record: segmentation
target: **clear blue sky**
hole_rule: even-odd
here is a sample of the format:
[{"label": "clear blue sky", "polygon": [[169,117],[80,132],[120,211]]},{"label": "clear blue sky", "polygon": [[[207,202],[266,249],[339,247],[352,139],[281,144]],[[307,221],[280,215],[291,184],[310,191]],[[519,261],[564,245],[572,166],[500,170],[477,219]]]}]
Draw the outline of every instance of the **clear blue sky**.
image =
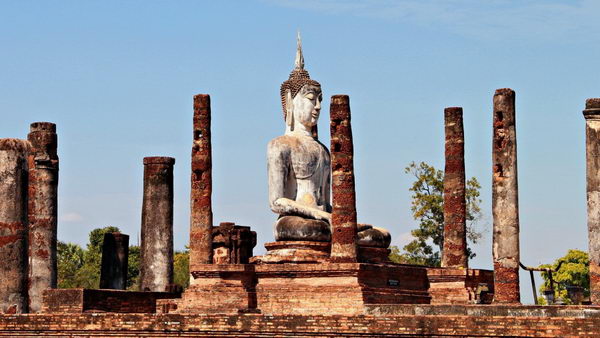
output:
[{"label": "clear blue sky", "polygon": [[[581,112],[586,98],[600,96],[599,66],[600,58],[600,2],[551,0],[437,0],[223,1],[0,1],[0,137],[25,137],[32,121],[55,121],[59,132],[60,177],[59,240],[85,244],[90,229],[110,225],[118,226],[136,242],[140,226],[143,156],[175,156],[175,245],[179,250],[188,242],[192,95],[209,92],[213,103],[214,222],[229,221],[251,226],[260,234],[256,252],[263,252],[262,243],[272,240],[271,228],[276,216],[268,209],[265,153],[267,141],[283,133],[284,127],[278,92],[293,66],[296,29],[302,31],[306,69],[322,84],[325,98],[320,128],[322,141],[328,145],[328,98],[334,94],[350,94],[355,147],[359,221],[389,228],[397,245],[406,244],[416,223],[411,219],[409,187],[412,179],[402,171],[410,161],[425,161],[443,169],[443,107],[464,106],[467,175],[480,179],[485,218],[479,226],[488,228],[472,267],[491,268],[491,141],[492,96],[495,88],[510,87],[517,91],[517,114],[522,262],[531,265],[551,262],[571,248],[587,249],[585,179],[584,122]],[[522,275],[523,297],[531,299],[528,275]]]}]

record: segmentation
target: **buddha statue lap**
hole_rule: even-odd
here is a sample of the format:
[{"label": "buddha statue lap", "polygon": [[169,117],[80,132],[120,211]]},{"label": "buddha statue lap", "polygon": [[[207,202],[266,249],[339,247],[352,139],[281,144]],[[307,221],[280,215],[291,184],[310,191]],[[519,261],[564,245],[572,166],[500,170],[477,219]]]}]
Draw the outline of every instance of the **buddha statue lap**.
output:
[{"label": "buddha statue lap", "polygon": [[[269,141],[267,155],[268,161],[269,200],[271,210],[279,216],[274,228],[275,241],[306,241],[327,243],[331,241],[331,173],[330,154],[326,146],[318,141],[317,124],[321,109],[322,93],[320,84],[316,81],[312,80],[305,69],[300,40],[298,39],[295,68],[291,73],[289,79],[281,85],[281,96],[286,126],[285,134]],[[358,246],[388,248],[391,238],[386,230],[368,225],[360,225],[358,231]]]}]

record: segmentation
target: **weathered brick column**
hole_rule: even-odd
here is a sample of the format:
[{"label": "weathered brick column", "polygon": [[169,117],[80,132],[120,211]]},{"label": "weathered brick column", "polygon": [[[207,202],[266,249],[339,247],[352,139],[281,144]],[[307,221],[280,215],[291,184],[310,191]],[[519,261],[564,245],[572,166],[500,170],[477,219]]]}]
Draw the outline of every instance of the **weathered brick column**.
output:
[{"label": "weathered brick column", "polygon": [[101,272],[100,281],[100,289],[118,289],[125,290],[127,286],[128,258],[129,242],[129,236],[125,234],[116,232],[112,233],[105,233],[102,248]]},{"label": "weathered brick column", "polygon": [[357,217],[355,197],[355,186],[353,162],[353,145],[349,99],[348,95],[335,95],[331,97],[330,115],[331,137],[332,196],[332,235],[331,262],[357,262]]},{"label": "weathered brick column", "polygon": [[0,313],[23,313],[27,312],[27,213],[27,183],[28,179],[27,160],[29,149],[29,144],[26,140],[10,139],[0,139],[0,281]]},{"label": "weathered brick column", "polygon": [[59,163],[57,151],[57,143],[56,124],[47,122],[37,122],[31,124],[28,139],[31,145],[31,152],[28,157],[29,175],[28,217],[29,225],[29,312],[39,312],[42,307],[42,298],[44,290],[57,287],[57,221],[58,199]]},{"label": "weathered brick column", "polygon": [[211,141],[211,119],[210,96],[206,94],[194,95],[193,138],[192,157],[191,164],[192,168],[191,181],[191,210],[190,233],[190,266],[192,270],[195,264],[212,264],[212,232],[213,220],[211,196],[212,192],[212,164]]},{"label": "weathered brick column", "polygon": [[588,223],[589,257],[590,259],[589,269],[590,281],[590,296],[592,304],[600,305],[600,98],[591,98],[586,101],[586,109],[582,112],[586,121],[586,151],[587,201]]},{"label": "weathered brick column", "polygon": [[173,190],[173,167],[175,163],[175,159],[171,157],[147,157],[143,159],[144,167],[144,190],[142,212],[141,237],[141,258],[140,281],[140,290],[149,291],[164,292],[169,284],[173,284],[173,203],[174,199]]},{"label": "weathered brick column", "polygon": [[468,267],[467,245],[466,238],[466,198],[464,148],[463,111],[461,107],[449,107],[444,109],[445,127],[445,163],[444,186],[444,238],[441,265],[443,267],[464,268]]},{"label": "weathered brick column", "polygon": [[515,92],[507,88],[496,90],[493,100],[494,109],[493,114],[493,153],[492,158],[493,172],[492,195],[493,231],[493,250],[495,290],[494,303],[520,303],[519,278],[519,263],[520,259],[519,238],[518,186],[517,175],[517,152],[515,118]]}]

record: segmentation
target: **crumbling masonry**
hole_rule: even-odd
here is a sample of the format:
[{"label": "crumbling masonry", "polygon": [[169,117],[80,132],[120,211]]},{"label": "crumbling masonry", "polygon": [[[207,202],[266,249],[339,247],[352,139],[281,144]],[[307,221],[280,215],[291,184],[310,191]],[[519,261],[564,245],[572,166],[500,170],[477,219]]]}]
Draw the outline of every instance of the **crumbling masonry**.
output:
[{"label": "crumbling masonry", "polygon": [[56,124],[47,122],[37,122],[31,124],[28,140],[31,146],[31,151],[28,157],[29,177],[28,199],[29,241],[29,312],[39,312],[42,307],[42,295],[44,290],[57,287],[57,229],[59,162],[57,151],[57,143]]},{"label": "crumbling masonry", "polygon": [[492,178],[493,245],[494,277],[495,286],[494,303],[520,303],[519,278],[519,222],[518,199],[517,164],[517,154],[515,116],[515,91],[505,88],[496,90],[493,100],[493,142],[492,163],[493,167]]},{"label": "crumbling masonry", "polygon": [[468,262],[466,236],[466,198],[464,148],[463,111],[461,107],[449,107],[444,110],[445,132],[445,163],[444,186],[444,238],[441,263],[442,267],[468,268]]},{"label": "crumbling masonry", "polygon": [[144,169],[144,190],[142,210],[141,245],[140,290],[162,292],[166,291],[168,286],[173,283],[173,203],[174,199],[173,190],[173,167],[176,159],[169,157],[147,157],[143,159]]}]

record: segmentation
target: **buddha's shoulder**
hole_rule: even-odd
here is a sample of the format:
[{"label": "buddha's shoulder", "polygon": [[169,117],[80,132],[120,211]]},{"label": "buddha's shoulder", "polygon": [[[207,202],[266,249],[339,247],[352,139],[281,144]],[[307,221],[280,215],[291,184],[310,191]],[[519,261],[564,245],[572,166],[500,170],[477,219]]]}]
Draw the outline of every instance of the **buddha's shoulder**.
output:
[{"label": "buddha's shoulder", "polygon": [[271,140],[268,144],[268,149],[272,150],[287,151],[299,145],[300,142],[297,137],[290,136],[288,135],[282,135]]}]

